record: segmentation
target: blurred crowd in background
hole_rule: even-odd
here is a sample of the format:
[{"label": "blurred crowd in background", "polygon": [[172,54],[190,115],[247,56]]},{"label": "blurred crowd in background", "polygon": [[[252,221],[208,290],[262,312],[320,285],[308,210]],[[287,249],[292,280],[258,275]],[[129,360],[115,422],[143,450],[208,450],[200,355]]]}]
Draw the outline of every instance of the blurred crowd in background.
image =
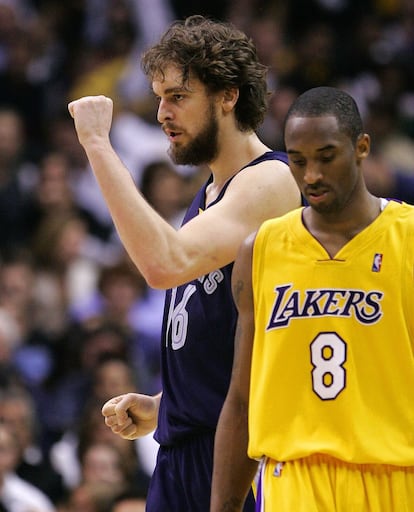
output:
[{"label": "blurred crowd in background", "polygon": [[[114,99],[113,145],[149,202],[171,225],[178,226],[192,196],[208,175],[208,169],[173,166],[167,155],[167,141],[156,121],[156,102],[140,66],[140,52],[156,41],[173,20],[197,13],[234,23],[254,39],[262,62],[269,67],[269,110],[259,135],[272,149],[283,149],[282,124],[287,108],[296,96],[312,86],[331,85],[343,88],[356,98],[372,141],[372,152],[364,169],[369,188],[378,195],[400,199],[414,204],[414,0],[98,0],[0,0],[0,512],[73,512],[138,512],[145,502],[145,493],[154,464],[157,446],[151,436],[134,442],[120,440],[105,426],[100,411],[105,400],[130,390],[154,394],[160,390],[159,347],[164,291],[149,288],[124,251],[93,176],[67,110],[67,102],[85,95],[104,94]],[[18,507],[27,500],[31,507]]]}]

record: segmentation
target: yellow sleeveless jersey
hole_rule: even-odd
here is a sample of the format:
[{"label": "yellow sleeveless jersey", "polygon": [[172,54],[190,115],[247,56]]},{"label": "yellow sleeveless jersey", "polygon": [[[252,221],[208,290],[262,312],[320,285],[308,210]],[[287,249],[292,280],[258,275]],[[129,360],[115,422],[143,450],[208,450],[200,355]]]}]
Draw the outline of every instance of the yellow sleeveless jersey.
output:
[{"label": "yellow sleeveless jersey", "polygon": [[384,463],[406,466],[414,463],[414,207],[391,200],[375,221],[352,239],[332,259],[302,224],[300,208],[280,218],[266,221],[259,230],[254,246],[252,271],[255,317],[255,335],[252,360],[249,417],[249,454],[251,458],[269,457],[277,461],[286,461],[318,453],[324,453],[348,462],[363,463]]}]

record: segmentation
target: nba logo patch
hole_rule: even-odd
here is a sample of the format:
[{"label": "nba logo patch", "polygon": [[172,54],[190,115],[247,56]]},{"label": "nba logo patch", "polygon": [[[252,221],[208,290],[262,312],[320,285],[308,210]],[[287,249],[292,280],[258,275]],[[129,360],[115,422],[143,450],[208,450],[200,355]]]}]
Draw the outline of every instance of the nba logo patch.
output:
[{"label": "nba logo patch", "polygon": [[374,272],[380,272],[382,264],[382,260],[383,256],[381,253],[376,253],[374,256],[372,267],[371,271],[372,270]]},{"label": "nba logo patch", "polygon": [[281,475],[284,463],[282,462],[278,462],[275,466],[273,473],[273,476],[278,477],[282,476]]}]

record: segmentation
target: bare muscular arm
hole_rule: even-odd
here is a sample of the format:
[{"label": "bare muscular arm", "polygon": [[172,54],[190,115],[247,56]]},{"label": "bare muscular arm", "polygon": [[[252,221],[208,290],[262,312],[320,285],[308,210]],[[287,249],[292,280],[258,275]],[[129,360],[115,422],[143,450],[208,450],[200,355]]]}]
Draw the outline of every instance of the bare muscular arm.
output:
[{"label": "bare muscular arm", "polygon": [[212,487],[211,512],[242,512],[244,502],[250,488],[259,463],[247,457],[248,433],[248,407],[251,359],[254,333],[254,318],[251,277],[252,246],[255,235],[251,235],[241,246],[233,271],[232,284],[233,295],[238,309],[239,315],[235,340],[235,356],[230,387],[219,420],[215,439],[214,466]]},{"label": "bare muscular arm", "polygon": [[[278,216],[299,205],[299,193],[287,166],[280,161],[268,161],[238,173],[229,186],[223,199],[189,222],[177,231],[159,216],[144,199],[136,187],[129,173],[111,146],[109,135],[112,119],[112,100],[103,96],[82,98],[69,104],[69,111],[74,119],[78,137],[86,152],[90,163],[124,245],[130,256],[149,284],[155,288],[169,288],[189,281],[233,261],[242,240],[267,218]],[[238,148],[231,148],[234,154]]]}]

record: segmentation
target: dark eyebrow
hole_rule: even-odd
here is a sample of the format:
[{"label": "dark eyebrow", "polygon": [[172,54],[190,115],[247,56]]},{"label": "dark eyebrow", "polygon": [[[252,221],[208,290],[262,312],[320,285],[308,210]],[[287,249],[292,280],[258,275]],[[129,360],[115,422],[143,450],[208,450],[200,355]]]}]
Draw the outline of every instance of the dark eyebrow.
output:
[{"label": "dark eyebrow", "polygon": [[327,150],[335,149],[337,147],[333,144],[328,144],[325,146],[317,149],[317,151],[321,152]]},{"label": "dark eyebrow", "polygon": [[165,89],[164,94],[173,94],[187,92],[192,92],[192,90],[184,85],[180,86],[172,87]]},{"label": "dark eyebrow", "polygon": [[165,90],[164,92],[168,94],[174,93],[181,92],[187,89],[183,86],[178,86],[180,87],[171,87]]},{"label": "dark eyebrow", "polygon": [[[182,86],[178,87],[171,87],[162,92],[163,95],[167,95],[182,94],[183,92],[187,92],[190,91],[183,86],[181,87]],[[156,93],[153,89],[152,91],[152,95],[153,93],[154,97],[160,97],[160,94]]]}]

